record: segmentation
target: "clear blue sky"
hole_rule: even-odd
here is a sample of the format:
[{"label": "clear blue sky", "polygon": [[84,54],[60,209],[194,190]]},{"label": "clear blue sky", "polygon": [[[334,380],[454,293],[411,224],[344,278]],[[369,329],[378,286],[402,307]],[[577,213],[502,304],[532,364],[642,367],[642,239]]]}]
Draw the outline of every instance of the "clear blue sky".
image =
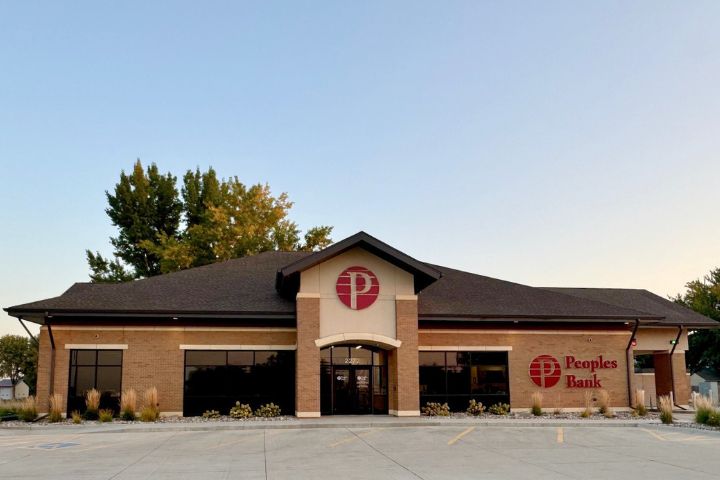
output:
[{"label": "clear blue sky", "polygon": [[[58,295],[75,281],[86,281],[85,248],[110,252],[107,238],[115,232],[106,218],[104,193],[137,158],[179,175],[189,168],[213,166],[223,176],[238,175],[245,183],[268,182],[276,193],[286,191],[296,203],[292,216],[304,228],[317,224],[334,224],[336,240],[362,229],[420,259],[532,285],[638,287],[664,295],[679,292],[685,283],[720,265],[719,183],[720,177],[720,1],[385,2],[26,2],[0,3],[0,307]],[[4,312],[0,316],[0,333],[22,331]]]}]

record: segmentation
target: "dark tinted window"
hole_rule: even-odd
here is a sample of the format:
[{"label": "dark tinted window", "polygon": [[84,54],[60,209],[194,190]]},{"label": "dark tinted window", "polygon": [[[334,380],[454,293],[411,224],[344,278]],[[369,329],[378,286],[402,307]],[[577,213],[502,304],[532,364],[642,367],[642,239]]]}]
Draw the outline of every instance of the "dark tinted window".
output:
[{"label": "dark tinted window", "polygon": [[227,351],[186,351],[186,365],[202,366],[225,365],[227,361]]},{"label": "dark tinted window", "polygon": [[68,413],[74,410],[85,411],[85,395],[87,391],[94,388],[101,393],[100,407],[117,411],[119,407],[118,403],[122,384],[122,350],[70,350],[70,367],[68,387]]}]

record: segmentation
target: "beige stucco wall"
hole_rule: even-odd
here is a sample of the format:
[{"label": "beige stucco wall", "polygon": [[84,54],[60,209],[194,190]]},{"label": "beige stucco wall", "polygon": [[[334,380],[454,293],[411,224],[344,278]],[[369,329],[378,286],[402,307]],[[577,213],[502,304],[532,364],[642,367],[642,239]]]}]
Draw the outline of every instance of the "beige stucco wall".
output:
[{"label": "beige stucco wall", "polygon": [[[396,322],[396,296],[414,295],[414,287],[413,278],[411,274],[385,261],[361,248],[355,248],[301,273],[300,296],[309,295],[318,295],[320,300],[320,319],[319,334],[321,338],[348,333],[364,333],[380,335],[397,339]],[[370,307],[360,310],[352,310],[342,303],[336,294],[336,283],[338,277],[347,267],[362,266],[368,268],[377,276],[379,284],[379,297]]]},{"label": "beige stucco wall", "polygon": [[[677,327],[653,328],[640,327],[636,335],[637,343],[633,350],[636,352],[641,352],[670,351],[673,346],[670,342],[676,338],[678,331]],[[684,351],[688,350],[688,342],[687,331],[684,329],[675,351]]]}]

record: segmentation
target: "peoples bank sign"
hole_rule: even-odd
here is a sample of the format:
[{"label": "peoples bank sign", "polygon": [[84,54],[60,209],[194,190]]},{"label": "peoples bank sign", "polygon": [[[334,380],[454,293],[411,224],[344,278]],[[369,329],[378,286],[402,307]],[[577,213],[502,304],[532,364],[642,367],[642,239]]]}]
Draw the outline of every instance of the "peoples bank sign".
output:
[{"label": "peoples bank sign", "polygon": [[[598,371],[618,368],[618,360],[607,360],[601,355],[591,359],[579,359],[571,355],[564,356],[562,366],[556,357],[549,355],[540,355],[531,360],[528,371],[530,378],[537,386],[544,388],[551,388],[558,384],[564,375],[566,388],[603,388],[602,381],[598,376]],[[572,371],[572,373],[564,373],[562,369]]]}]

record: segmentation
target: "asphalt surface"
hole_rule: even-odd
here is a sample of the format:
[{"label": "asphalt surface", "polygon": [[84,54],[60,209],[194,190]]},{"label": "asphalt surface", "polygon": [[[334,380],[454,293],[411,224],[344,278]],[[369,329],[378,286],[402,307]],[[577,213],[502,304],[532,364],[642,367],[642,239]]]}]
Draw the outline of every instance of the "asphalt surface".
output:
[{"label": "asphalt surface", "polygon": [[631,427],[600,428],[596,427],[501,427],[449,425],[395,428],[350,428],[137,432],[122,433],[75,431],[67,428],[35,431],[0,430],[0,478],[105,479],[173,479],[200,478],[204,480],[236,478],[247,479],[533,479],[607,479],[611,478],[654,479],[717,479],[720,475],[720,433],[683,428]]}]

